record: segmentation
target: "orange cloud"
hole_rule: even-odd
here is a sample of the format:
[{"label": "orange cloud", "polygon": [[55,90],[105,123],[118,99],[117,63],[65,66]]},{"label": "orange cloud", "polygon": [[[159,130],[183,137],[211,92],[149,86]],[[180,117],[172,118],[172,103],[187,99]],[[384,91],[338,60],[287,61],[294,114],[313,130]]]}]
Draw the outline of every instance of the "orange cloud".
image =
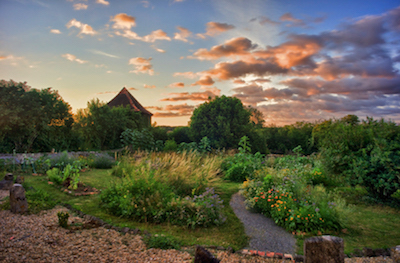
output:
[{"label": "orange cloud", "polygon": [[120,13],[111,18],[111,20],[109,20],[114,22],[113,28],[118,29],[129,29],[132,27],[136,26],[135,19],[135,17],[131,16],[128,15],[124,13]]},{"label": "orange cloud", "polygon": [[172,75],[175,77],[179,77],[179,76],[191,79],[197,78],[198,76],[198,74],[193,72],[177,72]]},{"label": "orange cloud", "polygon": [[185,84],[182,82],[177,82],[170,84],[169,87],[174,88],[181,88],[185,87]]},{"label": "orange cloud", "polygon": [[207,36],[215,36],[220,34],[224,32],[235,28],[235,26],[226,23],[212,22],[208,22],[206,26],[206,33],[202,34],[197,34],[200,38],[204,38]]},{"label": "orange cloud", "polygon": [[292,14],[290,13],[287,13],[283,14],[280,18],[280,20],[286,22],[290,22],[294,24],[292,25],[300,26],[304,26],[306,25],[304,21],[300,19],[294,18]]},{"label": "orange cloud", "polygon": [[129,61],[129,65],[133,65],[135,66],[135,70],[129,72],[132,73],[136,73],[136,74],[140,73],[152,75],[154,74],[154,70],[152,69],[152,65],[150,62],[152,58],[147,59],[140,57],[134,57],[136,58],[131,58]]},{"label": "orange cloud", "polygon": [[171,39],[172,38],[168,37],[167,33],[160,29],[152,32],[150,32],[152,33],[141,38],[142,41],[149,42],[155,42],[157,40],[166,40],[170,41]]},{"label": "orange cloud", "polygon": [[96,0],[96,3],[108,6],[109,4],[109,2],[105,0]]},{"label": "orange cloud", "polygon": [[248,39],[243,37],[234,38],[229,40],[223,44],[212,47],[209,52],[207,49],[200,49],[195,52],[193,56],[189,56],[189,58],[196,58],[202,60],[209,60],[221,58],[221,57],[238,56],[248,55],[251,50],[255,49],[258,46],[254,44]]},{"label": "orange cloud", "polygon": [[179,105],[167,105],[164,107],[147,107],[149,108],[153,108],[153,109],[161,111],[162,112],[155,112],[153,116],[154,117],[174,117],[187,116],[191,116],[195,107],[193,105],[181,104]]},{"label": "orange cloud", "polygon": [[144,88],[151,89],[153,89],[157,87],[154,85],[150,85],[144,84]]},{"label": "orange cloud", "polygon": [[201,85],[202,86],[210,86],[214,84],[215,83],[211,77],[209,76],[202,76],[199,80],[192,84],[191,86]]},{"label": "orange cloud", "polygon": [[90,26],[91,25],[85,24],[80,22],[75,19],[71,19],[66,25],[66,26],[68,29],[72,27],[76,27],[80,29],[80,33],[77,35],[83,34],[94,35],[98,33]]},{"label": "orange cloud", "polygon": [[184,42],[188,42],[188,37],[191,36],[192,32],[191,32],[187,29],[183,27],[178,26],[177,28],[179,31],[174,34],[174,39],[179,40]]},{"label": "orange cloud", "polygon": [[161,101],[182,101],[186,100],[199,101],[204,101],[208,100],[209,97],[213,98],[220,95],[220,90],[216,88],[201,88],[206,91],[202,92],[196,92],[190,93],[186,92],[178,93],[172,93],[168,94],[173,97],[161,99]]}]

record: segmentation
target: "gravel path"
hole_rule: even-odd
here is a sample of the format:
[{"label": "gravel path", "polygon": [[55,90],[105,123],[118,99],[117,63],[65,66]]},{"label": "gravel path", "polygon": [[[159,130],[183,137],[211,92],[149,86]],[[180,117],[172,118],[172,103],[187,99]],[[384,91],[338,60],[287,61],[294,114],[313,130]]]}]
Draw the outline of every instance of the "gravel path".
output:
[{"label": "gravel path", "polygon": [[274,252],[285,253],[294,255],[295,253],[296,239],[282,228],[276,225],[273,220],[257,213],[254,213],[246,209],[244,201],[246,199],[238,193],[236,193],[231,197],[230,205],[233,209],[236,215],[244,224],[246,234],[250,237],[249,249]]}]

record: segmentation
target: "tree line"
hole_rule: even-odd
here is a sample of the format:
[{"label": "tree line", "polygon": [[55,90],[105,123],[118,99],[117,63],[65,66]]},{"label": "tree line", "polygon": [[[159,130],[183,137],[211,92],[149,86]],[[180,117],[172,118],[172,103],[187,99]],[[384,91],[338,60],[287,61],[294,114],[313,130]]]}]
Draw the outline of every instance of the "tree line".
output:
[{"label": "tree line", "polygon": [[[31,88],[25,83],[0,80],[0,152],[6,153],[19,152],[48,152],[52,150],[61,151],[109,150],[122,148],[129,142],[146,140],[142,147],[152,147],[158,150],[177,150],[179,145],[201,144],[208,149],[236,149],[241,137],[248,136],[252,152],[287,154],[300,145],[303,154],[307,155],[316,152],[333,155],[341,150],[343,155],[348,156],[374,144],[378,137],[391,143],[399,140],[399,126],[390,121],[369,119],[361,121],[354,115],[348,115],[338,120],[334,119],[313,122],[299,122],[281,127],[273,126],[266,126],[262,113],[254,108],[244,106],[238,98],[222,96],[210,99],[194,110],[188,126],[182,127],[148,127],[139,113],[123,107],[110,107],[97,99],[89,101],[86,108],[73,115],[70,105],[62,99],[58,92],[49,88],[40,90]],[[342,167],[340,162],[347,163],[343,158],[333,158],[331,162],[337,162],[331,167]]]}]

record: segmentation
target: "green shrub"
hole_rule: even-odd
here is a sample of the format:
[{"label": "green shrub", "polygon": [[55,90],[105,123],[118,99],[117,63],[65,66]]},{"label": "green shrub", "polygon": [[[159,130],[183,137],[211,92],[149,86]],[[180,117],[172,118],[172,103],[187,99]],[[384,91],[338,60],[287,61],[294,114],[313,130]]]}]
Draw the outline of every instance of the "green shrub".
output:
[{"label": "green shrub", "polygon": [[160,235],[157,234],[153,235],[148,235],[143,238],[143,240],[147,246],[147,248],[151,248],[168,249],[180,249],[181,245],[179,241],[175,238],[171,236],[166,236],[162,234]]},{"label": "green shrub", "polygon": [[46,173],[48,177],[48,180],[55,183],[59,185],[62,184],[63,180],[62,174],[59,168],[53,168],[49,170]]},{"label": "green shrub", "polygon": [[63,227],[64,228],[68,228],[68,223],[69,213],[67,212],[63,213],[65,212],[59,212],[57,213],[59,226]]},{"label": "green shrub", "polygon": [[137,130],[127,129],[121,135],[121,141],[124,146],[126,146],[130,147],[133,152],[139,150],[146,151],[150,151],[154,150],[155,146],[155,140],[153,135],[149,129],[142,129],[141,131]]},{"label": "green shrub", "polygon": [[26,198],[28,203],[29,211],[32,213],[37,213],[43,210],[48,210],[54,208],[57,203],[48,193],[40,189],[35,190],[28,186],[24,183],[24,188],[27,189],[26,194]]},{"label": "green shrub", "polygon": [[173,140],[167,140],[165,143],[164,148],[163,150],[167,152],[176,151],[177,151],[178,147],[177,143]]},{"label": "green shrub", "polygon": [[107,154],[97,154],[90,157],[89,166],[89,167],[99,169],[110,169],[114,166],[116,162],[115,162],[114,158],[113,158]]}]

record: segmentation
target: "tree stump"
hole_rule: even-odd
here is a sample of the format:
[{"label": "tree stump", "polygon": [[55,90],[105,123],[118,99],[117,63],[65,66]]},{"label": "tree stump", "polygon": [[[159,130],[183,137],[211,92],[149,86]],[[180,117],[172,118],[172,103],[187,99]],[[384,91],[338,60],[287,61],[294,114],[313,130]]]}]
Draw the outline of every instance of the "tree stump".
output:
[{"label": "tree stump", "polygon": [[313,237],[309,238],[304,241],[304,254],[306,263],[315,263],[319,262],[330,263],[344,263],[344,242],[341,238],[333,236],[319,236],[317,237]]},{"label": "tree stump", "polygon": [[28,204],[25,195],[25,190],[21,184],[14,184],[11,189],[10,192],[10,208],[11,212],[16,213],[20,213],[20,214],[24,213],[28,211]]}]

